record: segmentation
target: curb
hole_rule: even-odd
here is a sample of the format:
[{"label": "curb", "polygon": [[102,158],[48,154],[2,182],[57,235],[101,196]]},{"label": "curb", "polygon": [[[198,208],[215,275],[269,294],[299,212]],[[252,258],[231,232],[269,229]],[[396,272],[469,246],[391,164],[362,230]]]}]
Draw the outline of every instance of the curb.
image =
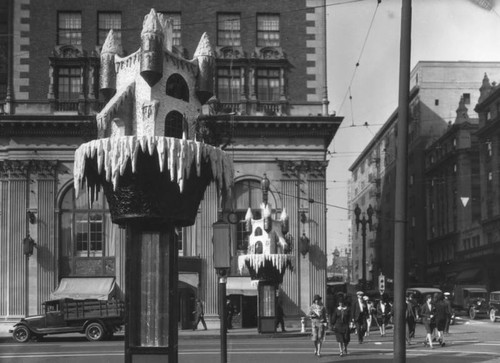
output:
[{"label": "curb", "polygon": [[[307,332],[303,333],[299,331],[295,331],[282,333],[265,333],[259,334],[256,329],[255,332],[247,332],[229,331],[227,335],[227,340],[238,339],[250,339],[259,337],[269,339],[303,338],[310,337],[311,333]],[[220,330],[215,330],[207,332],[187,332],[179,331],[178,337],[179,341],[186,340],[191,340],[220,339]],[[72,333],[73,334],[55,334],[44,337],[44,341],[57,341],[61,342],[65,341],[86,340],[85,335]],[[15,343],[11,335],[5,335],[3,333],[0,337],[0,344],[7,343]],[[113,340],[124,340],[124,333],[119,333],[114,336]],[[330,335],[335,334],[329,330],[325,335]]]}]

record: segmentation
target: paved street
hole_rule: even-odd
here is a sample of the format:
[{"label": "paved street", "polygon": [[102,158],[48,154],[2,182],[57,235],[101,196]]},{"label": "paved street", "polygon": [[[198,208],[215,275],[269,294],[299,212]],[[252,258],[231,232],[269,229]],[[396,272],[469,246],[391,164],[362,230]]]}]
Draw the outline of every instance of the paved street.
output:
[{"label": "paved street", "polygon": [[[335,362],[339,361],[392,362],[392,330],[382,339],[374,329],[363,345],[358,344],[352,335],[353,341],[349,347],[350,355],[340,358],[337,354],[337,344],[333,335],[329,334],[325,343],[321,359],[312,355],[313,347],[308,337],[296,331],[289,334],[259,335],[253,330],[229,331],[228,342],[228,362],[235,363],[292,362]],[[451,334],[447,338],[447,345],[430,350],[422,344],[424,333],[422,325],[417,325],[417,338],[414,344],[407,348],[407,362],[500,362],[500,323],[493,324],[486,320],[467,321],[463,320],[457,325],[451,327]],[[47,338],[40,342],[33,342],[26,344],[17,344],[9,339],[2,339],[0,345],[0,362],[18,363],[61,362],[71,362],[116,363],[123,362],[123,337],[117,337],[112,341],[93,343],[87,342],[83,336],[60,336]],[[183,363],[194,362],[213,363],[220,362],[220,348],[217,336],[218,331],[181,332],[179,342],[179,361]]]}]

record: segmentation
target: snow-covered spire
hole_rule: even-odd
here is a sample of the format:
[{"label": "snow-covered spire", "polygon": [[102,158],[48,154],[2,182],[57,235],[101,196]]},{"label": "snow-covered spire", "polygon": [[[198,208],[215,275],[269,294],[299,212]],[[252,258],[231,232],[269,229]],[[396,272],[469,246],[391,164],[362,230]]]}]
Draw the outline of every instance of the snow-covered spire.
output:
[{"label": "snow-covered spire", "polygon": [[205,33],[207,32],[203,33],[201,37],[196,50],[194,54],[194,58],[205,57],[215,57],[215,52],[212,45],[211,44],[210,39],[207,33]]},{"label": "snow-covered spire", "polygon": [[122,46],[121,42],[112,28],[110,30],[102,47],[101,54],[108,53],[115,55],[115,54],[122,55]]},{"label": "snow-covered spire", "polygon": [[157,15],[156,11],[152,8],[149,14],[146,15],[143,22],[143,27],[141,33],[141,37],[145,35],[145,34],[152,33],[157,34],[163,36],[163,27]]},{"label": "snow-covered spire", "polygon": [[193,63],[197,64],[199,70],[196,88],[196,93],[197,97],[202,104],[204,104],[213,96],[214,84],[215,54],[215,53],[207,33],[204,33],[201,38],[194,55]]},{"label": "snow-covered spire", "polygon": [[146,15],[143,24],[143,28],[141,32],[141,50],[140,73],[149,86],[152,87],[163,77],[163,39],[164,41],[163,27],[154,9],[151,9],[150,13]]}]

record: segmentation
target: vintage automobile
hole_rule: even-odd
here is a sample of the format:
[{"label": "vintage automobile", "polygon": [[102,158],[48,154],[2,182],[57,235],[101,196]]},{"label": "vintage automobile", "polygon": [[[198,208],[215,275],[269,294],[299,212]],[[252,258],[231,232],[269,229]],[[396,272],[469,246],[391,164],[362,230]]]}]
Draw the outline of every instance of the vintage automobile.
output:
[{"label": "vintage automobile", "polygon": [[471,320],[481,316],[487,317],[489,312],[488,307],[488,293],[484,285],[455,285],[453,290],[452,303],[453,310],[466,312]]},{"label": "vintage automobile", "polygon": [[490,321],[494,322],[498,319],[500,319],[500,291],[493,291],[495,292],[490,292],[489,300],[489,304],[488,308]]},{"label": "vintage automobile", "polygon": [[15,341],[23,343],[29,341],[33,336],[39,340],[46,335],[52,334],[71,333],[83,333],[89,341],[97,341],[112,337],[114,333],[120,330],[124,323],[124,302],[115,300],[110,301],[61,299],[62,300],[51,300],[43,303],[43,314],[24,318],[14,325],[13,329],[9,330]]}]

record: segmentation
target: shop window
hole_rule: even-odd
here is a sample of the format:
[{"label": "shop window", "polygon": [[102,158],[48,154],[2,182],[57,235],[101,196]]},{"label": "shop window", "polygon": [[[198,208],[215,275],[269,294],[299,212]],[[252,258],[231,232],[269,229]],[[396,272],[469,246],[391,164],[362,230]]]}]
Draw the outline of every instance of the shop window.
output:
[{"label": "shop window", "polygon": [[235,103],[240,101],[241,89],[241,73],[240,68],[225,67],[217,68],[217,95],[221,103]]},{"label": "shop window", "polygon": [[103,45],[110,30],[113,29],[116,39],[121,43],[121,30],[122,26],[121,22],[122,18],[121,17],[121,13],[117,12],[98,12],[98,45]]},{"label": "shop window", "polygon": [[265,68],[263,69],[257,69],[257,77],[256,81],[257,87],[257,96],[260,101],[279,101],[280,93],[280,70],[275,68]]},{"label": "shop window", "polygon": [[257,16],[257,46],[262,47],[280,47],[280,19],[279,15],[273,14],[261,14]]},{"label": "shop window", "polygon": [[58,45],[81,45],[82,39],[82,27],[81,12],[59,12],[58,15],[57,42]]}]

